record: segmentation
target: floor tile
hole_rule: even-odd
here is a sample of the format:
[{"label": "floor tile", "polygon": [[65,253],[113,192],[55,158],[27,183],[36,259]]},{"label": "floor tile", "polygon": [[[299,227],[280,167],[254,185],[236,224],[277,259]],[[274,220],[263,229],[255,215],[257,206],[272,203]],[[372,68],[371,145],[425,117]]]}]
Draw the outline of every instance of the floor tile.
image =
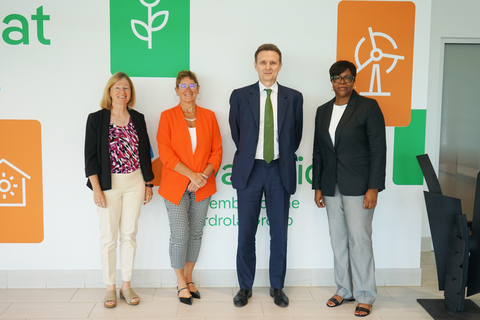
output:
[{"label": "floor tile", "polygon": [[166,317],[176,317],[177,315],[178,303],[162,302],[142,302],[137,305],[127,305],[124,300],[117,300],[117,306],[114,308],[105,308],[102,303],[96,303],[89,317],[96,318],[123,319],[142,318],[149,317],[153,318]]},{"label": "floor tile", "polygon": [[290,301],[289,307],[285,308],[281,308],[277,306],[273,303],[262,302],[263,309],[266,316],[300,316],[318,316],[319,314],[332,315],[339,315],[344,316],[348,315],[346,308],[342,305],[334,308],[330,308],[325,305],[325,303],[317,301]]},{"label": "floor tile", "polygon": [[4,302],[0,303],[0,315],[12,304],[10,303],[2,303]]},{"label": "floor tile", "polygon": [[220,318],[225,319],[227,314],[228,317],[236,319],[240,317],[251,318],[264,316],[261,303],[259,302],[251,301],[244,307],[239,308],[234,306],[233,303],[220,302],[200,301],[195,301],[191,307],[184,304],[179,304],[178,312],[178,316],[203,316],[207,318]]},{"label": "floor tile", "polygon": [[0,319],[9,318],[29,318],[33,319],[44,318],[64,319],[81,318],[87,318],[95,305],[94,303],[79,303],[47,302],[43,303],[35,302],[30,302],[28,303],[22,302],[20,303],[13,303],[0,317]]},{"label": "floor tile", "polygon": [[78,289],[9,289],[7,290],[0,290],[0,301],[5,302],[69,302],[74,295]]}]

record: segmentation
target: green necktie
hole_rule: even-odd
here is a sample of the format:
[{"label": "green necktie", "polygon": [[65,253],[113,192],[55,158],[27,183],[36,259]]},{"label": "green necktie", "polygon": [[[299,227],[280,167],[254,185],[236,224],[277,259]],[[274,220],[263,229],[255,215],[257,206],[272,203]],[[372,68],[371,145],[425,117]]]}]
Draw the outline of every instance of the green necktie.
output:
[{"label": "green necktie", "polygon": [[274,154],[274,130],[273,109],[272,104],[270,96],[272,89],[265,89],[267,92],[267,96],[265,104],[264,130],[264,159],[268,164],[273,160]]}]

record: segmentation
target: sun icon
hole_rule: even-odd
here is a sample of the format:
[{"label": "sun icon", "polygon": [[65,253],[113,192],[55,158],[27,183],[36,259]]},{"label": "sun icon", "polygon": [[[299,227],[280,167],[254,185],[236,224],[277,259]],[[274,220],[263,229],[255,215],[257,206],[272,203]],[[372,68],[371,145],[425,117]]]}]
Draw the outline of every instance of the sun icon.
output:
[{"label": "sun icon", "polygon": [[7,199],[7,195],[14,196],[15,194],[14,189],[18,187],[18,183],[17,185],[14,181],[15,179],[12,175],[8,178],[6,178],[6,176],[5,172],[2,172],[0,182],[0,192],[2,199]]}]

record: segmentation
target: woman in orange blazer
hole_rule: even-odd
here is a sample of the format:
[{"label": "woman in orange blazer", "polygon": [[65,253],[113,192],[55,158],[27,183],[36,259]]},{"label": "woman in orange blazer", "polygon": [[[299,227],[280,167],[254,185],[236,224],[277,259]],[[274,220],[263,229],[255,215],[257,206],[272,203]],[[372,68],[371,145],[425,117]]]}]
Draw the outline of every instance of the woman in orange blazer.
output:
[{"label": "woman in orange blazer", "polygon": [[192,273],[197,260],[201,244],[204,224],[211,196],[216,192],[215,173],[220,167],[222,156],[222,148],[221,135],[215,115],[212,111],[196,106],[196,98],[199,91],[199,87],[196,75],[190,71],[180,71],[177,77],[175,90],[180,99],[180,104],[161,113],[157,137],[160,159],[163,165],[159,194],[164,197],[171,231],[169,251],[172,266],[177,276],[178,294],[180,302],[191,305],[193,298],[200,298],[200,294],[192,281]]}]

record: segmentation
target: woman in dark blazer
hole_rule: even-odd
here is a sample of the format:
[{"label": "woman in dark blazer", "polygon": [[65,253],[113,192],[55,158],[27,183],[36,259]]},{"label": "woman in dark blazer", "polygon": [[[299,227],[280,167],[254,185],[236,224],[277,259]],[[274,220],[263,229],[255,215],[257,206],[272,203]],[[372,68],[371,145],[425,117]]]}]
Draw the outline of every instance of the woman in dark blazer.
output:
[{"label": "woman in dark blazer", "polygon": [[139,217],[142,203],[147,204],[151,199],[153,194],[151,181],[154,177],[151,164],[150,153],[150,144],[144,116],[140,113],[132,109],[135,103],[135,90],[132,82],[126,73],[117,72],[107,82],[101,103],[101,110],[90,114],[87,121],[85,145],[85,172],[88,179],[87,186],[93,190],[93,196],[99,214],[100,226],[100,243],[103,280],[107,285],[107,291],[104,301],[104,307],[111,308],[116,306],[116,288],[115,284],[117,239],[120,230],[120,258],[123,284],[120,290],[120,297],[126,300],[128,304],[134,305],[138,304],[140,299],[130,286],[136,247],[136,236]]},{"label": "woman in dark blazer", "polygon": [[350,301],[357,300],[358,304],[354,315],[362,317],[368,315],[377,296],[375,282],[373,250],[371,237],[373,213],[376,205],[378,192],[385,189],[386,150],[385,125],[384,118],[378,103],[373,99],[360,96],[354,89],[356,70],[354,63],[339,60],[330,67],[330,78],[335,98],[319,107],[316,114],[313,159],[313,178],[312,187],[315,191],[315,203],[321,208],[326,206],[329,224],[329,229],[334,257],[335,280],[337,285],[336,294],[326,302],[328,307],[340,306],[344,300]]}]

